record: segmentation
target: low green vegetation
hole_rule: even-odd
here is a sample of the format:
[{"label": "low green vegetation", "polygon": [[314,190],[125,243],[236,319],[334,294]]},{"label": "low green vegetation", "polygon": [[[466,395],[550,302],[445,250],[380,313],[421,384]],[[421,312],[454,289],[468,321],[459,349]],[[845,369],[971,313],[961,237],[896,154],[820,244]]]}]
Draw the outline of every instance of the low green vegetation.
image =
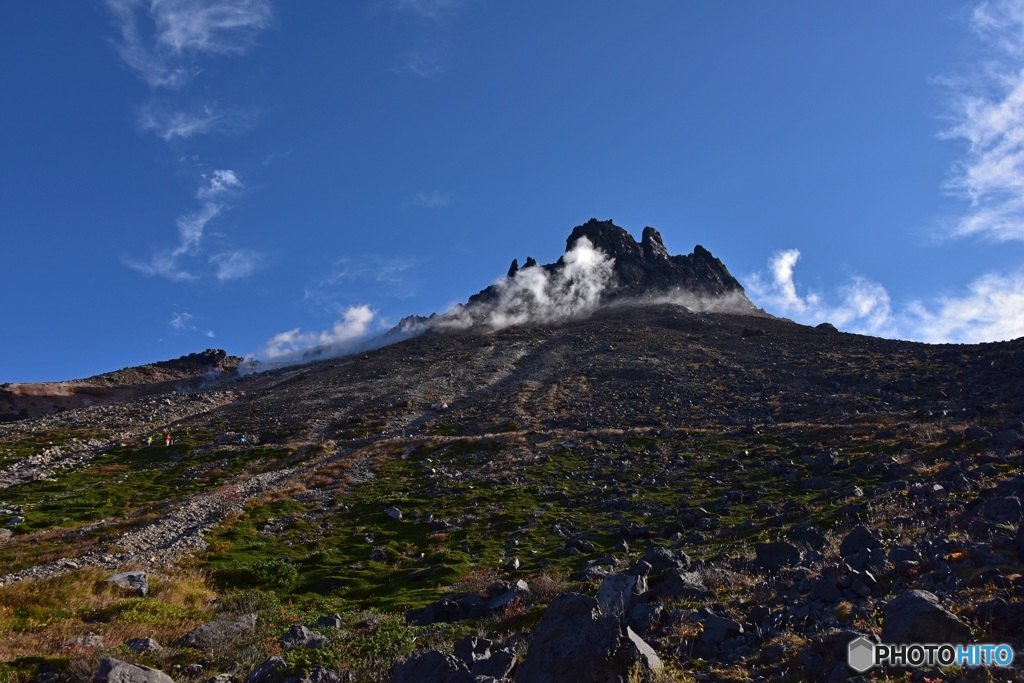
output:
[{"label": "low green vegetation", "polygon": [[[464,634],[502,638],[534,627],[550,599],[567,590],[594,591],[597,587],[571,581],[587,564],[607,562],[608,553],[629,563],[651,545],[672,545],[682,538],[691,557],[713,561],[751,555],[754,542],[786,538],[795,525],[811,523],[826,532],[849,525],[852,515],[899,515],[900,496],[866,505],[856,491],[883,481],[865,466],[882,454],[893,453],[920,472],[939,466],[947,444],[914,436],[916,450],[906,448],[907,433],[878,438],[883,423],[850,427],[789,426],[764,429],[738,427],[724,431],[648,429],[558,434],[516,431],[476,437],[436,435],[373,442],[342,457],[324,457],[299,480],[255,498],[207,535],[208,548],[154,582],[153,592],[145,598],[124,596],[101,582],[105,573],[86,568],[57,578],[0,588],[0,680],[28,682],[41,670],[69,670],[84,656],[75,639],[90,631],[104,635],[105,651],[163,670],[200,662],[206,672],[253,668],[270,655],[281,655],[292,673],[320,665],[351,673],[356,681],[383,681],[392,662],[426,646],[446,650]],[[168,501],[226,484],[241,472],[256,472],[335,452],[325,446],[232,448],[215,446],[210,434],[192,434],[170,447],[117,446],[101,454],[85,468],[3,491],[3,504],[25,507],[15,542],[0,547],[0,559],[10,570],[108,545],[120,533],[159,514]],[[422,627],[408,626],[404,614],[454,592],[482,593],[494,580],[523,578],[533,587],[535,599],[479,620]],[[258,629],[224,653],[201,653],[179,646],[182,635],[195,625],[222,615],[258,613]],[[339,614],[342,628],[321,630],[330,640],[325,648],[283,650],[276,640],[293,624],[313,625],[317,616]],[[166,646],[160,653],[130,654],[118,643],[141,636],[152,636]],[[720,603],[749,598],[749,586],[711,585]],[[668,659],[677,681],[701,670],[700,659],[681,664]],[[814,459],[831,447],[837,461],[823,470]],[[806,483],[823,475],[833,484],[825,491]],[[710,522],[681,522],[696,510]]]}]

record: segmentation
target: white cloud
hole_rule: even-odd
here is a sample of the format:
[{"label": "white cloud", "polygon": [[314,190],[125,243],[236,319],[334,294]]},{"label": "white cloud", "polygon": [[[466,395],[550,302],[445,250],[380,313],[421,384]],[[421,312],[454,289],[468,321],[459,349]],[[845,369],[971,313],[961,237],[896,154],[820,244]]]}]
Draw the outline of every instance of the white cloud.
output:
[{"label": "white cloud", "polygon": [[200,209],[194,212],[182,215],[176,221],[180,239],[179,245],[170,253],[175,256],[197,252],[203,238],[207,224],[226,208],[226,202],[233,191],[241,190],[243,186],[236,173],[229,169],[218,169],[208,176],[204,176],[205,183],[198,188],[196,196],[202,201]]},{"label": "white cloud", "polygon": [[122,262],[128,267],[144,275],[162,277],[173,282],[192,282],[198,280],[198,276],[182,267],[179,262],[178,256],[170,250],[162,249],[155,249],[151,255],[149,261],[140,261],[126,257],[122,257]]},{"label": "white cloud", "polygon": [[419,292],[421,284],[416,269],[423,262],[423,258],[403,257],[385,257],[377,255],[368,255],[355,258],[342,258],[335,262],[330,273],[305,287],[304,298],[323,306],[334,307],[343,290],[349,288],[345,283],[357,282],[369,284],[373,288],[375,297],[393,297],[399,299],[409,298]]},{"label": "white cloud", "polygon": [[438,19],[448,15],[466,4],[466,0],[386,0],[393,10],[409,12],[428,19]]},{"label": "white cloud", "polygon": [[[187,258],[201,256],[203,242],[208,224],[228,208],[230,199],[245,187],[236,172],[230,169],[218,169],[203,177],[203,182],[197,190],[196,198],[200,200],[200,206],[197,210],[179,216],[176,220],[179,239],[176,247],[155,249],[147,262],[128,258],[122,259],[126,266],[146,275],[162,277],[175,282],[192,282],[201,278],[194,271],[198,263],[191,261],[192,268],[187,267],[181,262]],[[247,276],[257,268],[262,260],[262,256],[251,250],[241,249],[218,254],[205,259],[215,266],[215,275],[221,282]]]},{"label": "white cloud", "polygon": [[[194,317],[191,313],[185,312],[179,312],[173,314],[169,323],[174,330],[179,333],[188,331],[191,332],[199,332],[199,328],[193,323]],[[215,338],[215,334],[212,330],[208,330],[202,333],[206,338]]]},{"label": "white cloud", "polygon": [[438,75],[444,71],[444,59],[439,50],[435,48],[420,47],[400,54],[393,69],[394,73],[409,73],[424,79],[428,79]]},{"label": "white cloud", "polygon": [[796,248],[776,252],[769,261],[768,274],[756,273],[749,278],[748,290],[754,302],[775,314],[812,324],[828,321],[850,331],[883,336],[893,336],[894,332],[890,298],[885,288],[879,284],[858,276],[853,278],[838,291],[839,304],[829,304],[821,294],[813,292],[799,293],[794,277],[795,267],[801,253]]},{"label": "white cloud", "polygon": [[180,216],[176,221],[180,239],[179,245],[170,254],[177,256],[195,252],[198,248],[204,235],[206,225],[222,211],[224,205],[208,202],[203,205],[200,210]]},{"label": "white cloud", "polygon": [[991,341],[1001,341],[1024,337],[1024,271],[1008,275],[992,273],[984,275],[970,283],[967,294],[957,297],[941,297],[930,308],[917,300],[908,305],[907,315],[908,322],[914,326],[916,339],[929,342],[973,343]]},{"label": "white cloud", "polygon": [[252,274],[263,262],[263,256],[251,250],[240,249],[233,251],[216,254],[210,258],[211,263],[216,264],[216,277],[218,281],[223,282],[246,277]]},{"label": "white cloud", "polygon": [[228,169],[217,169],[209,176],[203,176],[207,181],[206,185],[200,187],[197,193],[197,198],[208,200],[214,200],[226,194],[232,190],[241,189],[243,186],[235,171]]},{"label": "white cloud", "polygon": [[107,0],[107,5],[114,16],[121,34],[117,49],[124,62],[138,73],[143,80],[154,88],[181,88],[201,71],[195,60],[199,56],[213,54],[236,54],[244,52],[254,43],[256,36],[270,25],[272,14],[269,0],[125,0]]},{"label": "white cloud", "polygon": [[829,322],[846,331],[935,343],[973,343],[1008,340],[1024,336],[1024,270],[1010,274],[988,273],[969,284],[964,294],[938,297],[929,301],[911,300],[894,312],[890,296],[883,285],[855,275],[835,293],[836,303],[830,303],[825,295],[814,293],[801,294],[794,278],[794,267],[800,255],[797,249],[778,251],[769,261],[767,272],[757,273],[749,278],[748,292],[753,300],[770,312],[808,325]]},{"label": "white cloud", "polygon": [[190,326],[189,322],[193,317],[193,315],[187,312],[182,312],[173,314],[169,325],[176,330],[183,330]]},{"label": "white cloud", "polygon": [[980,236],[999,241],[1024,239],[1024,3],[1019,0],[995,0],[979,4],[972,13],[971,26],[990,53],[990,59],[983,65],[972,65],[969,75],[945,80],[953,96],[953,125],[941,134],[943,138],[965,140],[967,147],[965,155],[954,168],[948,183],[949,190],[968,201],[970,205],[953,230],[953,236]]},{"label": "white cloud", "polygon": [[317,332],[303,332],[298,328],[277,334],[267,341],[264,347],[256,353],[256,357],[269,361],[284,362],[301,359],[304,353],[314,349],[322,356],[338,355],[366,340],[376,313],[367,304],[347,308],[329,330]]},{"label": "white cloud", "polygon": [[253,111],[225,110],[210,104],[195,107],[190,111],[175,111],[155,102],[151,102],[139,109],[138,119],[140,128],[144,131],[153,133],[167,142],[179,139],[188,139],[194,136],[213,133],[235,133],[251,128],[257,116]]},{"label": "white cloud", "polygon": [[408,199],[403,203],[407,206],[418,206],[426,208],[437,208],[449,206],[451,199],[451,194],[447,193],[443,193],[437,190],[429,191],[420,191]]},{"label": "white cloud", "polygon": [[237,53],[245,51],[254,41],[258,33],[269,26],[272,13],[268,0],[160,0],[151,3],[151,11],[156,28],[157,43],[173,54],[204,53]]},{"label": "white cloud", "polygon": [[262,162],[262,166],[268,166],[275,160],[281,158],[287,158],[292,152],[291,148],[283,153],[271,153],[265,156]]}]

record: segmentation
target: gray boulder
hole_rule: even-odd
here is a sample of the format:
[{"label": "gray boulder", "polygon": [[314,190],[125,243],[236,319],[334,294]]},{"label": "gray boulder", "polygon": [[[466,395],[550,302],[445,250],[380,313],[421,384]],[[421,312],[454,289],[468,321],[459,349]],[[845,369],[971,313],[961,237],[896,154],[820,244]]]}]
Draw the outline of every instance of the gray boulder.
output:
[{"label": "gray boulder", "polygon": [[303,625],[297,624],[291,627],[278,641],[284,650],[288,650],[301,647],[305,648],[316,649],[323,647],[328,644],[328,639],[322,634],[316,631],[312,631]]},{"label": "gray boulder", "polygon": [[283,683],[340,683],[341,680],[339,674],[333,670],[319,665],[315,665],[308,670],[301,671],[301,674],[294,676],[289,676]]},{"label": "gray boulder", "polygon": [[495,648],[495,643],[487,639],[469,636],[461,639],[454,644],[454,655],[464,663],[475,677],[484,676],[499,679],[507,677],[515,665],[515,654],[507,648]]},{"label": "gray boulder", "polygon": [[800,562],[802,555],[799,549],[791,543],[785,542],[755,543],[755,566],[771,571],[777,571],[782,568],[794,565]]},{"label": "gray boulder", "polygon": [[483,638],[468,636],[455,642],[453,650],[454,654],[470,668],[478,661],[483,661],[487,659],[491,656],[491,649],[493,641]]},{"label": "gray boulder", "polygon": [[710,598],[713,594],[704,583],[700,575],[696,572],[685,571],[680,569],[674,569],[667,572],[663,581],[655,588],[650,591],[652,595],[666,599],[699,600]]},{"label": "gray boulder", "polygon": [[859,525],[846,535],[841,543],[839,550],[841,557],[846,557],[854,555],[863,550],[869,550],[881,547],[882,543],[877,535],[863,525]]},{"label": "gray boulder", "polygon": [[273,656],[264,661],[246,676],[244,683],[281,683],[284,678],[284,673],[287,669],[287,665],[281,657]]},{"label": "gray boulder", "polygon": [[246,614],[234,618],[218,620],[200,625],[185,635],[182,641],[183,645],[206,650],[217,650],[243,634],[250,633],[255,629],[257,614]]},{"label": "gray boulder", "polygon": [[884,616],[881,640],[886,643],[965,643],[972,642],[973,638],[969,627],[955,615],[939,605],[938,597],[930,592],[919,590],[911,590],[889,601],[884,608]]},{"label": "gray boulder", "polygon": [[84,635],[76,638],[71,642],[74,644],[83,647],[97,649],[103,648],[106,646],[104,637],[91,631],[87,631]]},{"label": "gray boulder", "polygon": [[102,663],[95,678],[95,683],[174,683],[173,679],[161,671],[147,667],[131,664],[112,658],[106,658]]},{"label": "gray boulder", "polygon": [[603,614],[613,616],[620,619],[627,614],[638,601],[640,596],[647,591],[647,576],[633,576],[625,574],[609,574],[604,579],[598,592],[597,598],[600,610]]},{"label": "gray boulder", "polygon": [[471,671],[479,683],[481,677],[488,677],[499,680],[506,679],[512,672],[516,664],[516,656],[511,649],[499,649],[492,652],[490,658],[476,662],[472,668]]},{"label": "gray boulder", "polygon": [[969,440],[986,439],[991,437],[991,433],[987,430],[979,426],[969,426],[964,432],[964,438]]},{"label": "gray boulder", "polygon": [[151,638],[133,638],[125,641],[125,646],[129,649],[136,652],[158,651],[163,649],[158,642]]},{"label": "gray boulder", "polygon": [[341,628],[343,624],[342,617],[338,614],[320,616],[317,620],[315,625],[319,627],[330,628]]},{"label": "gray boulder", "polygon": [[[634,564],[626,574],[638,574],[649,573],[655,576],[668,569],[689,569],[691,565],[691,559],[682,550],[653,547],[648,550],[643,557]],[[649,568],[645,567],[645,563]]]},{"label": "gray boulder", "polygon": [[656,603],[640,603],[633,606],[630,611],[627,618],[627,624],[635,630],[644,633],[651,631],[661,619],[664,613],[662,606]]},{"label": "gray boulder", "polygon": [[421,626],[426,626],[437,622],[450,623],[462,620],[481,617],[488,613],[488,607],[486,601],[479,596],[470,594],[459,594],[450,596],[445,596],[421,609],[413,610],[407,613],[406,619],[409,624]]},{"label": "gray boulder", "polygon": [[127,592],[139,596],[146,596],[149,589],[147,575],[141,571],[131,571],[112,575],[104,581],[118,586]]},{"label": "gray boulder", "polygon": [[1017,448],[1024,446],[1024,436],[1015,429],[1004,429],[997,432],[991,437],[989,441],[994,447]]},{"label": "gray boulder", "polygon": [[742,624],[735,620],[713,614],[710,610],[703,608],[699,616],[703,629],[700,639],[707,644],[717,645],[729,638],[742,634],[744,630]]},{"label": "gray boulder", "polygon": [[452,655],[447,655],[435,650],[415,654],[404,662],[396,666],[392,675],[391,683],[474,683],[475,678],[463,661]]},{"label": "gray boulder", "polygon": [[821,550],[826,546],[828,542],[824,535],[814,526],[807,524],[803,524],[794,528],[790,535],[790,539],[796,543],[804,543],[816,550]]},{"label": "gray boulder", "polygon": [[532,633],[527,658],[516,670],[515,683],[561,683],[565,681],[584,683],[625,683],[631,670],[638,666],[644,674],[661,668],[661,661],[650,647],[628,627],[623,628],[615,617],[602,615],[596,599],[576,593],[567,593],[553,601]]},{"label": "gray boulder", "polygon": [[1019,498],[1012,496],[993,498],[986,500],[982,506],[981,511],[984,518],[995,524],[1012,523],[1019,522],[1022,518],[1022,506]]}]

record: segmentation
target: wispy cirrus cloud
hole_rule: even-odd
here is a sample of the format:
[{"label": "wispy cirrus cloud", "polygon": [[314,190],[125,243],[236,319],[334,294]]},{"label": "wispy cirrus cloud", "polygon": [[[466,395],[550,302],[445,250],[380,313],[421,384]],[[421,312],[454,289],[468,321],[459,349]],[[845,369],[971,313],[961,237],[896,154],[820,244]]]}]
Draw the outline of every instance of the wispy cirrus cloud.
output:
[{"label": "wispy cirrus cloud", "polygon": [[448,206],[451,202],[453,196],[449,193],[444,193],[437,190],[431,191],[420,191],[410,197],[403,202],[403,206],[417,206],[427,208],[439,208]]},{"label": "wispy cirrus cloud", "polygon": [[[162,277],[175,282],[193,282],[201,279],[201,274],[195,271],[202,265],[202,246],[208,225],[230,206],[230,201],[245,188],[236,171],[229,169],[219,169],[208,175],[203,175],[203,182],[195,193],[200,203],[199,209],[183,214],[176,219],[178,242],[175,247],[154,249],[149,259],[144,261],[127,258],[122,259],[125,265],[145,275]],[[215,277],[222,282],[247,276],[253,273],[263,261],[262,255],[252,250],[240,249],[210,256],[204,260],[215,267]]]},{"label": "wispy cirrus cloud", "polygon": [[969,284],[965,292],[958,295],[936,297],[929,301],[911,300],[894,311],[890,295],[883,285],[855,275],[832,295],[809,291],[796,283],[795,266],[801,254],[798,249],[777,251],[769,261],[767,270],[748,277],[748,291],[753,301],[774,314],[790,318],[805,324],[832,323],[845,331],[935,343],[973,343],[1014,339],[1024,335],[1024,270],[1009,274],[993,273],[984,274]]},{"label": "wispy cirrus cloud", "polygon": [[950,297],[940,297],[929,306],[919,301],[911,302],[907,308],[907,320],[913,327],[917,339],[928,342],[969,343],[1015,339],[1024,336],[1024,270],[1009,274],[989,273],[978,278],[969,284],[965,295]]},{"label": "wispy cirrus cloud", "polygon": [[[199,332],[198,326],[193,322],[194,318],[193,314],[186,312],[176,312],[172,314],[169,324],[175,331],[175,333],[179,335],[190,332]],[[208,338],[215,338],[215,333],[211,330],[207,330],[201,334]]]},{"label": "wispy cirrus cloud", "polygon": [[406,299],[418,293],[421,286],[421,281],[416,269],[424,262],[422,258],[370,255],[357,258],[341,258],[334,262],[328,274],[305,286],[304,296],[306,300],[327,308],[336,306],[339,298],[343,296],[351,283],[357,282],[371,287],[376,297],[390,297],[398,299]]},{"label": "wispy cirrus cloud", "polygon": [[259,33],[269,27],[272,20],[270,0],[122,0],[107,0],[106,4],[113,15],[120,33],[120,39],[115,45],[119,55],[146,83],[155,88],[180,89],[202,71],[196,59],[205,55],[228,54],[241,54],[251,47]]},{"label": "wispy cirrus cloud", "polygon": [[978,236],[997,241],[1024,240],[1024,3],[1020,0],[991,0],[977,5],[971,16],[971,27],[987,51],[984,63],[972,65],[968,73],[943,80],[952,95],[953,124],[940,136],[966,142],[966,153],[953,168],[947,186],[950,192],[969,201],[969,207],[951,231],[954,237]]},{"label": "wispy cirrus cloud", "polygon": [[443,18],[459,10],[467,4],[467,0],[385,0],[385,4],[395,11],[408,12],[429,19],[438,19]]},{"label": "wispy cirrus cloud", "polygon": [[392,70],[396,73],[408,73],[424,79],[432,78],[444,72],[444,59],[441,51],[435,48],[420,47],[403,53],[399,55]]},{"label": "wispy cirrus cloud", "polygon": [[172,328],[179,331],[187,329],[190,325],[190,321],[193,317],[192,313],[184,312],[179,312],[173,314],[169,323]]},{"label": "wispy cirrus cloud", "polygon": [[378,6],[385,7],[394,13],[412,17],[415,21],[419,39],[412,43],[412,47],[398,54],[391,68],[392,72],[400,74],[410,74],[423,79],[430,79],[438,76],[445,71],[449,55],[449,46],[448,31],[453,20],[470,4],[470,0],[379,0]]},{"label": "wispy cirrus cloud", "polygon": [[215,277],[218,281],[223,282],[247,277],[252,274],[261,266],[265,259],[264,255],[249,249],[240,249],[216,254],[209,259],[216,267]]},{"label": "wispy cirrus cloud", "polygon": [[254,125],[258,115],[254,110],[225,109],[212,104],[204,104],[193,108],[189,111],[175,110],[155,101],[140,107],[138,114],[139,127],[144,131],[153,133],[165,141],[170,142],[177,139],[188,139],[194,136],[213,133],[233,134],[249,129]]}]

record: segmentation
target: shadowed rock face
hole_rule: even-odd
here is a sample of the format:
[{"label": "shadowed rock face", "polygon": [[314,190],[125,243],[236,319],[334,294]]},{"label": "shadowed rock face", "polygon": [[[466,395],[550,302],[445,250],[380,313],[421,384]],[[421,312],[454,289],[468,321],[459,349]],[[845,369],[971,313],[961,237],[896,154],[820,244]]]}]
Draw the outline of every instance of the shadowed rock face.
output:
[{"label": "shadowed rock face", "polygon": [[686,255],[669,255],[657,230],[651,227],[644,228],[641,240],[638,244],[627,232],[610,221],[591,220],[575,228],[567,241],[567,251],[574,248],[578,240],[585,237],[596,247],[615,259],[614,269],[619,282],[613,296],[649,297],[677,291],[690,292],[705,296],[721,296],[729,294],[745,295],[743,287],[729,272],[723,263],[700,245],[695,246],[693,253]]},{"label": "shadowed rock face", "polygon": [[[581,239],[585,239],[595,248],[614,261],[614,276],[611,285],[601,295],[602,302],[620,299],[655,299],[678,294],[699,299],[716,299],[728,297],[730,302],[729,308],[735,312],[755,312],[756,308],[746,297],[743,287],[729,272],[723,263],[699,244],[690,255],[670,255],[663,243],[660,233],[652,227],[645,227],[639,243],[629,233],[609,220],[601,221],[592,218],[586,223],[575,228],[567,239],[566,252],[572,251]],[[469,298],[469,306],[491,303],[499,296],[500,289],[496,284]],[[563,256],[556,263],[539,266],[552,275],[564,270],[566,264]],[[510,279],[519,272],[537,263],[528,258],[527,265],[520,269],[516,260],[507,274]]]}]

